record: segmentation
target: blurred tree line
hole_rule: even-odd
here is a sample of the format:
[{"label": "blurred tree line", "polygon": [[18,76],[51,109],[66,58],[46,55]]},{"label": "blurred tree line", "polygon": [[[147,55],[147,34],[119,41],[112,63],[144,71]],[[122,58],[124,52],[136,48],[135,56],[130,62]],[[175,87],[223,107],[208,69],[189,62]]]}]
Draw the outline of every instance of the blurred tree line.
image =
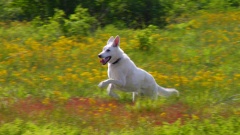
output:
[{"label": "blurred tree line", "polygon": [[14,20],[23,21],[21,20],[33,21],[31,20],[45,21],[54,18],[62,25],[66,27],[62,29],[66,31],[68,27],[73,28],[74,25],[79,25],[83,24],[87,29],[89,28],[93,30],[99,27],[103,27],[110,24],[117,26],[119,28],[145,28],[150,25],[156,26],[160,28],[165,26],[169,22],[169,18],[173,18],[178,16],[184,13],[193,13],[198,10],[213,9],[223,10],[234,7],[235,8],[239,8],[240,4],[240,0],[0,0],[0,19],[3,21]]}]

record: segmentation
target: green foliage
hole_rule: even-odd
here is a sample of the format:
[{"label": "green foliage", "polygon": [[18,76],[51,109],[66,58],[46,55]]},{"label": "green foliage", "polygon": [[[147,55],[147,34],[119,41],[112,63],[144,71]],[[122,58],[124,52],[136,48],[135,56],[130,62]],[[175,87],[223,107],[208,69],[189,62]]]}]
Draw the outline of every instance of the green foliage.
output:
[{"label": "green foliage", "polygon": [[202,10],[215,11],[225,11],[228,9],[236,7],[237,9],[239,6],[240,2],[236,0],[197,0],[199,1],[193,0],[180,0],[182,1],[176,0],[169,0],[167,1],[161,0],[167,8],[166,12],[167,10],[168,15],[170,15],[174,17],[184,14],[188,14],[195,13],[198,11]]},{"label": "green foliage", "polygon": [[69,19],[67,19],[65,18],[65,14],[63,10],[55,9],[55,13],[53,17],[49,17],[49,18],[46,22],[42,22],[40,19],[40,17],[36,17],[33,21],[30,22],[36,27],[37,27],[39,33],[39,37],[47,37],[53,41],[54,41],[59,37],[65,35],[63,36],[68,36],[81,35],[79,36],[86,35],[84,36],[89,35],[91,28],[93,28],[96,21],[95,21],[94,17],[90,17],[90,16],[87,11],[87,9],[83,8],[80,6],[78,6],[75,11],[75,13],[70,15]]},{"label": "green foliage", "polygon": [[75,13],[70,15],[69,19],[66,19],[64,23],[64,32],[66,36],[81,35],[88,35],[90,31],[90,28],[93,28],[93,26],[95,23],[96,22],[94,17],[91,17],[87,11],[89,11],[85,8],[80,7],[82,6],[77,6],[75,10]]},{"label": "green foliage", "polygon": [[46,0],[42,0],[38,1],[34,0],[35,1],[29,0],[12,0],[11,3],[11,5],[15,8],[20,8],[22,13],[22,19],[27,20],[31,20],[35,18],[36,17],[40,17],[42,19],[46,19],[54,15],[54,9],[59,7],[60,1],[56,0],[50,0],[52,1]]},{"label": "green foliage", "polygon": [[155,51],[153,50],[157,48],[155,48],[153,49],[155,42],[156,44],[156,39],[154,39],[151,35],[155,34],[158,30],[157,26],[149,25],[148,27],[140,31],[136,36],[136,37],[139,41],[139,44],[138,49],[139,49],[143,51]]},{"label": "green foliage", "polygon": [[37,31],[38,35],[36,35],[35,39],[40,40],[44,40],[41,38],[48,38],[48,41],[54,41],[60,37],[60,36],[64,35],[64,32],[62,31],[63,27],[64,19],[65,21],[64,17],[65,15],[63,11],[56,9],[55,8],[55,13],[53,17],[49,17],[49,18],[46,22],[42,22],[40,18],[41,17],[37,17],[31,22]]},{"label": "green foliage", "polygon": [[22,15],[23,15],[22,11],[20,7],[14,7],[11,2],[11,0],[4,0],[0,1],[0,20],[4,21],[11,20],[20,20],[22,19]]},{"label": "green foliage", "polygon": [[[240,2],[237,0],[181,0],[183,1],[175,0],[108,0],[100,0],[96,1],[76,0],[67,1],[63,0],[42,0],[38,1],[26,0],[9,0],[5,1],[0,1],[0,9],[1,13],[0,18],[6,20],[10,19],[19,20],[32,20],[38,16],[41,20],[46,20],[50,17],[53,17],[56,13],[56,9],[62,10],[65,14],[64,18],[69,19],[70,22],[66,22],[65,31],[69,31],[66,33],[77,34],[81,34],[83,33],[73,29],[77,28],[80,30],[76,25],[81,25],[80,27],[86,31],[85,29],[90,29],[87,27],[93,26],[91,30],[92,31],[96,30],[99,26],[102,27],[112,24],[120,28],[131,28],[135,29],[140,28],[145,28],[149,25],[154,25],[160,28],[165,27],[169,23],[176,22],[180,21],[175,19],[177,17],[189,14],[194,14],[198,12],[203,10],[218,11],[226,11],[226,10],[239,8]],[[96,21],[98,23],[92,23]],[[79,7],[80,4],[82,8]]]},{"label": "green foliage", "polygon": [[123,0],[119,1],[111,2],[111,3],[109,7],[110,9],[110,14],[106,17],[108,18],[112,18],[111,20],[107,20],[107,23],[113,24],[117,24],[119,21],[123,23],[126,27],[131,28],[144,28],[151,24],[161,27],[165,25],[165,20],[164,20],[166,16],[165,8],[159,0],[150,0],[152,1],[146,0]]}]

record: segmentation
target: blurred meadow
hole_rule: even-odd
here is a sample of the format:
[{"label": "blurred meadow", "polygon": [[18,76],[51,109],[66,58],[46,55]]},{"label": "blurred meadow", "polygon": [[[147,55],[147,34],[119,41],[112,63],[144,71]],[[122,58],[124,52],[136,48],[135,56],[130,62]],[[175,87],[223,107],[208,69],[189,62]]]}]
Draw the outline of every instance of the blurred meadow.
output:
[{"label": "blurred meadow", "polygon": [[[140,28],[131,28],[110,24],[103,27],[98,27],[93,31],[84,29],[89,20],[95,20],[89,16],[86,22],[77,23],[70,19],[65,21],[61,16],[63,12],[55,9],[55,15],[49,18],[46,24],[37,17],[30,21],[24,20],[2,20],[0,24],[0,120],[0,135],[41,134],[51,135],[72,134],[117,134],[154,134],[158,135],[187,134],[209,134],[236,135],[240,133],[240,63],[240,13],[239,8],[221,9],[210,10],[212,6],[205,10],[199,10],[192,13],[184,11],[179,15],[169,13],[164,27],[150,24]],[[110,36],[120,35],[120,46],[138,66],[144,69],[153,75],[159,85],[166,87],[173,87],[179,90],[181,96],[167,98],[161,97],[157,100],[141,99],[132,104],[131,100],[131,93],[119,92],[121,99],[116,100],[108,96],[106,90],[100,89],[96,85],[101,81],[107,79],[107,66],[102,66],[97,56]],[[62,29],[62,19],[68,27]],[[85,13],[84,8],[79,8],[78,12]],[[81,27],[78,30],[78,23]],[[78,16],[77,11],[74,15]]]}]

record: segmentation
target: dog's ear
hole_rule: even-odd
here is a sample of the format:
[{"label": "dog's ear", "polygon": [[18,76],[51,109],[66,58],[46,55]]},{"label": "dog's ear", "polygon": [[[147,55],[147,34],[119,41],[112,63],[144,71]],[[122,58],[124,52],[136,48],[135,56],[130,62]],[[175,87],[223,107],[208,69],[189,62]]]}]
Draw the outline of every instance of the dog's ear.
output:
[{"label": "dog's ear", "polygon": [[120,37],[117,35],[114,40],[113,45],[113,47],[115,47],[119,46],[120,42]]},{"label": "dog's ear", "polygon": [[114,38],[115,37],[111,36],[108,41],[107,44],[113,43],[114,39]]}]

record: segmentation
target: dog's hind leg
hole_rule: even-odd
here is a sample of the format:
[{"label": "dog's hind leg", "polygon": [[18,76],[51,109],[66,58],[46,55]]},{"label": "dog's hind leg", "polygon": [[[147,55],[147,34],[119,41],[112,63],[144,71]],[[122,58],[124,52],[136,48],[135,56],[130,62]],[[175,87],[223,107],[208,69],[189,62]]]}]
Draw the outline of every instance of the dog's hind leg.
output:
[{"label": "dog's hind leg", "polygon": [[119,96],[114,92],[114,88],[113,84],[109,84],[107,89],[108,95],[117,99],[119,99]]},{"label": "dog's hind leg", "polygon": [[145,94],[140,91],[137,92],[132,92],[132,101],[134,102],[139,98],[144,98],[145,95],[143,95]]},{"label": "dog's hind leg", "polygon": [[132,95],[132,102],[135,102],[137,98],[138,94],[138,92],[133,92]]}]

